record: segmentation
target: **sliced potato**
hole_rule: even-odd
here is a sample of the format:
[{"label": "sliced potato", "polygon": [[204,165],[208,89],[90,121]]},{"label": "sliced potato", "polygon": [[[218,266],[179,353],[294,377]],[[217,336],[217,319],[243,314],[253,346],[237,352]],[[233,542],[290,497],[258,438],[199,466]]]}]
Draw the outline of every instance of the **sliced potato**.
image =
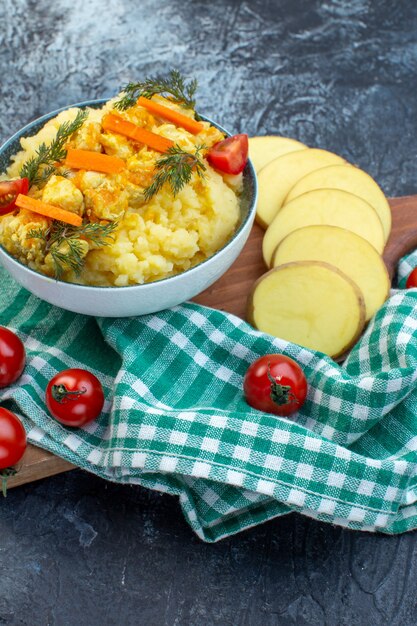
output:
[{"label": "sliced potato", "polygon": [[271,264],[273,253],[282,240],[293,231],[305,226],[322,225],[338,226],[354,232],[368,241],[381,253],[384,245],[384,236],[382,224],[374,209],[364,200],[345,191],[334,189],[320,189],[303,194],[287,203],[279,212],[267,230],[263,238],[263,255],[267,266]]},{"label": "sliced potato", "polygon": [[249,138],[249,156],[252,161],[257,173],[268,163],[276,158],[288,153],[307,148],[304,144],[294,139],[280,136],[259,136]]},{"label": "sliced potato", "polygon": [[289,192],[285,200],[286,203],[303,194],[314,189],[325,188],[334,188],[344,190],[354,194],[366,200],[376,211],[383,225],[385,242],[387,240],[391,229],[391,211],[387,200],[381,189],[372,177],[361,169],[345,164],[331,165],[307,174],[296,183]]},{"label": "sliced potato", "polygon": [[365,317],[367,321],[373,316],[387,298],[389,294],[390,282],[387,270],[381,257],[370,243],[353,232],[334,226],[318,225],[305,227],[294,231],[281,242],[274,253],[272,263],[273,267],[296,261],[322,261],[337,267],[357,284],[364,298],[366,313]]},{"label": "sliced potato", "polygon": [[343,158],[326,150],[308,148],[280,156],[262,168],[258,176],[258,199],[256,219],[262,227],[267,228],[282,206],[284,201],[290,190],[300,179],[313,170],[334,164],[345,163]]},{"label": "sliced potato", "polygon": [[259,330],[314,350],[320,351],[334,358],[340,356],[354,344],[362,331],[365,321],[365,307],[362,295],[356,284],[339,270],[328,264],[314,261],[300,261],[279,266],[263,275],[256,283],[249,298],[248,309],[248,321]]}]

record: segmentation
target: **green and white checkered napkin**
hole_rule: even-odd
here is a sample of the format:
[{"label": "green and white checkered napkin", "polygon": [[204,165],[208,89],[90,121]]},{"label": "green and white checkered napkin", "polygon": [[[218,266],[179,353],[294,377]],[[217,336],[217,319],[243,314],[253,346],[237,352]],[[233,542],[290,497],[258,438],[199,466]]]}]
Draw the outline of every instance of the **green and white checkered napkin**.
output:
[{"label": "green and white checkered napkin", "polygon": [[[112,481],[135,484],[178,495],[185,517],[198,536],[209,543],[293,510],[330,523],[363,530],[400,533],[417,527],[417,290],[393,292],[342,367],[322,355],[256,331],[237,317],[190,303],[153,315],[124,319],[95,319],[70,313],[48,305],[19,287],[1,270],[0,323],[16,331],[25,342],[28,358],[24,374],[15,386],[0,390],[0,403],[22,416],[30,441],[85,469]],[[308,399],[293,421],[252,410],[242,397],[242,379],[249,364],[259,356],[270,352],[283,352],[301,363],[309,382]],[[106,403],[100,419],[81,429],[67,429],[48,416],[43,398],[47,382],[56,372],[69,367],[86,367],[97,375],[105,387]],[[417,252],[400,263],[400,288],[411,267],[417,265]]]}]

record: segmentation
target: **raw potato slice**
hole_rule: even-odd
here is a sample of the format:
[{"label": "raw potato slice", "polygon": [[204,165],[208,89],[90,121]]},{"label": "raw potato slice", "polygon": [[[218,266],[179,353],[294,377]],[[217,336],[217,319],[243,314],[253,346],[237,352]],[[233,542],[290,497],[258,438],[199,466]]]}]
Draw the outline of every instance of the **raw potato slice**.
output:
[{"label": "raw potato slice", "polygon": [[338,226],[354,232],[368,241],[381,253],[384,245],[384,236],[382,224],[373,208],[364,200],[354,195],[344,191],[332,189],[321,189],[306,193],[294,199],[283,207],[268,228],[263,238],[263,254],[266,264],[270,266],[275,249],[286,236],[295,230],[305,226],[318,225],[325,225]]},{"label": "raw potato slice", "polygon": [[390,282],[387,270],[382,259],[373,246],[361,237],[350,231],[338,227],[337,226],[308,226],[294,231],[285,238],[277,248],[273,256],[273,267],[296,261],[323,261],[336,267],[344,273],[356,283],[363,295],[366,309],[366,322],[370,319],[382,305],[389,295]]},{"label": "raw potato slice", "polygon": [[258,177],[258,189],[257,222],[266,229],[282,206],[284,201],[290,190],[299,180],[311,171],[334,164],[346,163],[343,158],[325,150],[310,148],[286,154],[273,160],[260,171]]},{"label": "raw potato slice", "polygon": [[314,350],[320,351],[334,358],[340,356],[354,344],[363,329],[365,318],[365,306],[359,289],[352,280],[337,269],[326,263],[310,261],[290,263],[280,266],[263,275],[255,284],[249,299],[248,310],[248,320],[259,330]]},{"label": "raw potato slice", "polygon": [[391,211],[387,200],[381,189],[372,177],[361,169],[344,164],[340,165],[332,165],[309,173],[297,182],[287,195],[286,203],[299,196],[314,189],[325,188],[334,188],[344,190],[352,193],[366,200],[376,211],[381,220],[384,230],[384,237],[386,242],[391,231]]},{"label": "raw potato slice", "polygon": [[278,136],[258,136],[249,138],[249,156],[254,166],[257,173],[268,163],[276,158],[288,153],[307,148],[304,144],[294,139]]}]

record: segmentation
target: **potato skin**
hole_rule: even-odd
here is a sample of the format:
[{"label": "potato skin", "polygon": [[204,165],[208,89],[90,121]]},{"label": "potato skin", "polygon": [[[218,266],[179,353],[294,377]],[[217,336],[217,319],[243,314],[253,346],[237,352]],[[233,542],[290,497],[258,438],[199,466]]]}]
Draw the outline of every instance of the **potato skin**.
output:
[{"label": "potato skin", "polygon": [[373,207],[380,218],[384,231],[384,240],[387,241],[392,227],[392,218],[390,206],[384,193],[373,177],[359,167],[351,165],[347,163],[329,165],[311,172],[299,179],[288,193],[285,199],[285,204],[302,194],[315,189],[330,188],[341,189],[357,195],[365,200]]},{"label": "potato skin", "polygon": [[[315,260],[333,265],[352,279],[358,286],[364,298],[366,313],[366,323],[375,314],[378,309],[388,297],[391,285],[387,269],[382,257],[374,247],[367,240],[353,232],[340,227],[322,224],[324,225],[310,225],[293,231],[280,241],[272,255],[271,268],[289,262]],[[367,273],[363,271],[359,273],[354,271],[358,257],[369,267],[377,268],[377,277],[374,269],[371,289],[376,283],[380,289],[379,298],[376,307],[374,299],[370,304],[372,308],[368,309],[369,296],[368,298],[369,284],[364,283],[363,278]],[[301,255],[296,252],[294,257],[294,247],[291,254],[287,254],[280,261],[276,260],[287,243],[297,237],[304,238]],[[340,250],[341,246],[345,254],[345,263],[341,265],[337,259],[325,258],[329,256],[328,251]],[[328,247],[329,241],[333,246]],[[334,246],[337,240],[338,245]]]},{"label": "potato skin", "polygon": [[303,227],[318,225],[337,226],[354,232],[371,243],[378,252],[382,253],[384,246],[384,234],[382,224],[374,209],[363,199],[343,190],[323,188],[304,193],[282,207],[273,220],[266,231],[262,243],[262,252],[265,263],[270,267],[272,254],[275,248],[288,234]]},{"label": "potato skin", "polygon": [[[295,139],[287,137],[274,135],[265,135],[263,136],[255,136],[249,138],[249,158],[251,159],[257,173],[272,160],[288,153],[307,148],[306,145]],[[267,158],[265,158],[265,153],[267,154]],[[259,151],[261,147],[263,151]]]},{"label": "potato skin", "polygon": [[[285,198],[296,183],[305,175],[313,170],[322,168],[331,164],[347,163],[342,157],[326,150],[315,148],[308,148],[285,154],[275,159],[262,168],[258,176],[259,192],[256,219],[264,230],[283,206]],[[270,197],[276,199],[276,211],[271,211]],[[276,185],[279,180],[281,185]]]},{"label": "potato skin", "polygon": [[363,296],[357,285],[345,274],[337,268],[327,263],[318,261],[298,261],[284,264],[270,270],[261,276],[254,284],[248,296],[247,305],[247,320],[254,328],[258,329],[255,322],[254,297],[255,292],[260,283],[267,277],[276,272],[278,272],[285,268],[292,267],[303,267],[308,268],[314,266],[324,267],[337,274],[347,281],[351,286],[357,298],[359,309],[359,317],[357,329],[349,344],[345,346],[336,353],[328,356],[334,359],[338,359],[348,351],[356,342],[359,338],[364,328],[366,315],[365,310],[365,304]]}]

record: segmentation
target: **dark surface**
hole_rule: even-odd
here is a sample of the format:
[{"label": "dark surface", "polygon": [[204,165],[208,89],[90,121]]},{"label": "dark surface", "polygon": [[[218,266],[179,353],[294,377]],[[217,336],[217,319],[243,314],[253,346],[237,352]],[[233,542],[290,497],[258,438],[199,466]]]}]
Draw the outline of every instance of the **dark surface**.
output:
[{"label": "dark surface", "polygon": [[[253,134],[279,133],[338,152],[370,172],[391,196],[417,193],[417,42],[417,4],[411,0],[264,1],[118,0],[1,0],[0,5],[0,56],[1,70],[0,135],[2,139],[41,114],[76,101],[111,96],[128,80],[175,67],[199,79],[199,109],[232,131]],[[366,535],[328,526],[295,515],[271,522],[213,546],[201,543],[184,522],[176,499],[137,488],[113,485],[78,470],[11,491],[0,507],[0,625],[151,625],[240,626],[366,625],[413,626],[417,623],[417,534],[395,537]]]}]

